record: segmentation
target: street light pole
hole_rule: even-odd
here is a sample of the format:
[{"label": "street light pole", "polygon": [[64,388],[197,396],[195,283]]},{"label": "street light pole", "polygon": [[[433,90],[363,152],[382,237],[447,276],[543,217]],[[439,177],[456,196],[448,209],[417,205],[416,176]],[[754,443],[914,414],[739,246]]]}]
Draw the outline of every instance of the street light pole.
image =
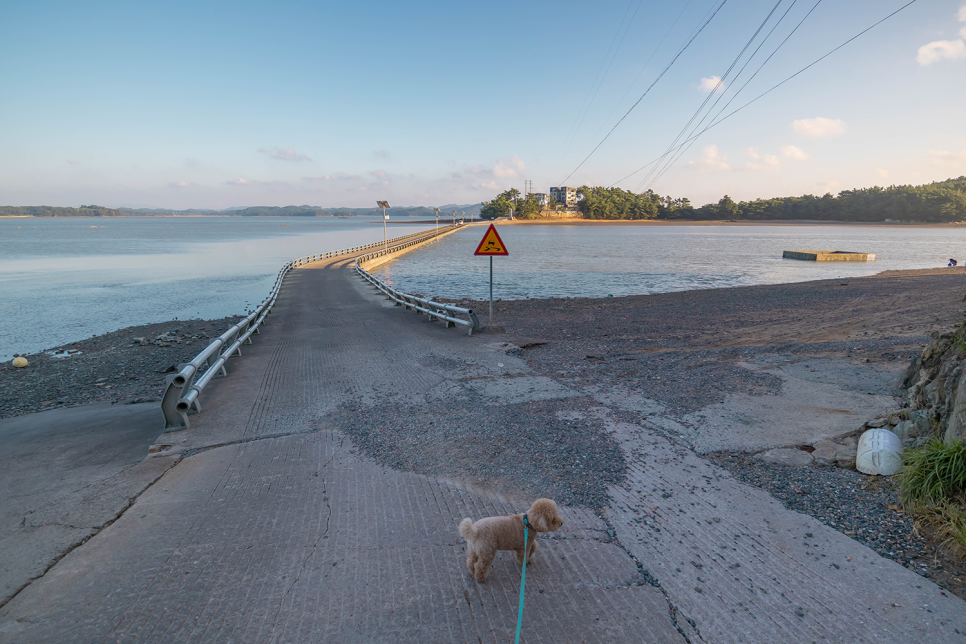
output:
[{"label": "street light pole", "polygon": [[388,217],[386,214],[386,209],[391,207],[388,201],[377,201],[377,206],[383,209],[384,236],[384,249],[387,253],[388,251],[387,224]]},{"label": "street light pole", "polygon": [[436,235],[438,238],[439,224],[439,218],[440,208],[436,207],[434,209],[436,220]]}]

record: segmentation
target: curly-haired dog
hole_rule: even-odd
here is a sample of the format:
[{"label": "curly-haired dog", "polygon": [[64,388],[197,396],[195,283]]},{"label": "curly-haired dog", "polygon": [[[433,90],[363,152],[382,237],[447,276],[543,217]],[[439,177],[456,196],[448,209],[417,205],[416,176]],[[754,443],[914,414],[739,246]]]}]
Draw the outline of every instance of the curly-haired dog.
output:
[{"label": "curly-haired dog", "polygon": [[554,501],[546,498],[542,498],[535,501],[526,513],[506,516],[484,518],[474,523],[470,518],[463,519],[459,526],[459,534],[467,541],[467,567],[479,582],[485,582],[497,551],[504,550],[515,551],[517,562],[522,564],[524,552],[524,533],[525,521],[529,522],[526,548],[528,564],[538,546],[535,540],[537,532],[549,532],[558,530],[563,524]]}]

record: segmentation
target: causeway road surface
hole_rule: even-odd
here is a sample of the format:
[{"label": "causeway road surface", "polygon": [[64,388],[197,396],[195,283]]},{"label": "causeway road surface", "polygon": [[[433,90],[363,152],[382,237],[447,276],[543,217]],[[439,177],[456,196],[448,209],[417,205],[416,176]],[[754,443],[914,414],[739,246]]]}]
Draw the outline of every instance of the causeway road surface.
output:
[{"label": "causeway road surface", "polygon": [[540,491],[523,467],[495,477],[460,476],[451,463],[390,468],[391,456],[374,461],[353,439],[362,420],[393,435],[402,454],[408,421],[456,425],[466,441],[449,447],[466,453],[467,467],[506,458],[504,445],[474,442],[474,412],[481,420],[499,413],[527,419],[550,403],[556,418],[590,419],[606,429],[625,465],[620,482],[601,483],[602,500],[561,506],[564,527],[540,539],[538,553],[527,570],[523,642],[966,642],[966,603],[924,579],[810,517],[787,510],[768,494],[744,484],[674,440],[655,422],[632,422],[600,389],[536,373],[508,336],[464,333],[392,305],[355,275],[345,257],[304,266],[287,277],[269,323],[203,394],[203,412],[192,416],[190,429],[161,435],[155,442],[163,474],[128,501],[127,508],[0,607],[0,642],[508,642],[515,631],[521,570],[509,552],[498,556],[488,582],[480,585],[467,573],[459,520],[523,511]]}]

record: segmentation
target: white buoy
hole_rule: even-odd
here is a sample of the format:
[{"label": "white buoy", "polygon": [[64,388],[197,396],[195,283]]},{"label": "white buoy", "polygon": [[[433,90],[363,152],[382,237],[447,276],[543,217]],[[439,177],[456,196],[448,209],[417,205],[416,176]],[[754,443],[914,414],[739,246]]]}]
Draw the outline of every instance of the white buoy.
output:
[{"label": "white buoy", "polygon": [[884,429],[869,429],[859,437],[856,458],[856,469],[863,473],[873,475],[891,475],[897,472],[902,466],[902,444],[900,439],[891,431]]}]

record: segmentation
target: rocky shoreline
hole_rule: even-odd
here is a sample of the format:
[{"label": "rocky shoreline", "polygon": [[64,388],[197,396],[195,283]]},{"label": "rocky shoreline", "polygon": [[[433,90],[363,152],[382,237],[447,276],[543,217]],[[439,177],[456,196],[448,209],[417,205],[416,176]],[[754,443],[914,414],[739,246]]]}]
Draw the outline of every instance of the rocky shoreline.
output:
[{"label": "rocky shoreline", "polygon": [[42,353],[25,356],[28,361],[28,367],[18,368],[7,362],[0,364],[0,419],[51,409],[101,402],[124,404],[159,401],[164,389],[165,374],[176,370],[176,365],[190,360],[206,346],[210,339],[221,334],[238,320],[239,316],[215,320],[179,320],[131,327],[61,346]]}]

